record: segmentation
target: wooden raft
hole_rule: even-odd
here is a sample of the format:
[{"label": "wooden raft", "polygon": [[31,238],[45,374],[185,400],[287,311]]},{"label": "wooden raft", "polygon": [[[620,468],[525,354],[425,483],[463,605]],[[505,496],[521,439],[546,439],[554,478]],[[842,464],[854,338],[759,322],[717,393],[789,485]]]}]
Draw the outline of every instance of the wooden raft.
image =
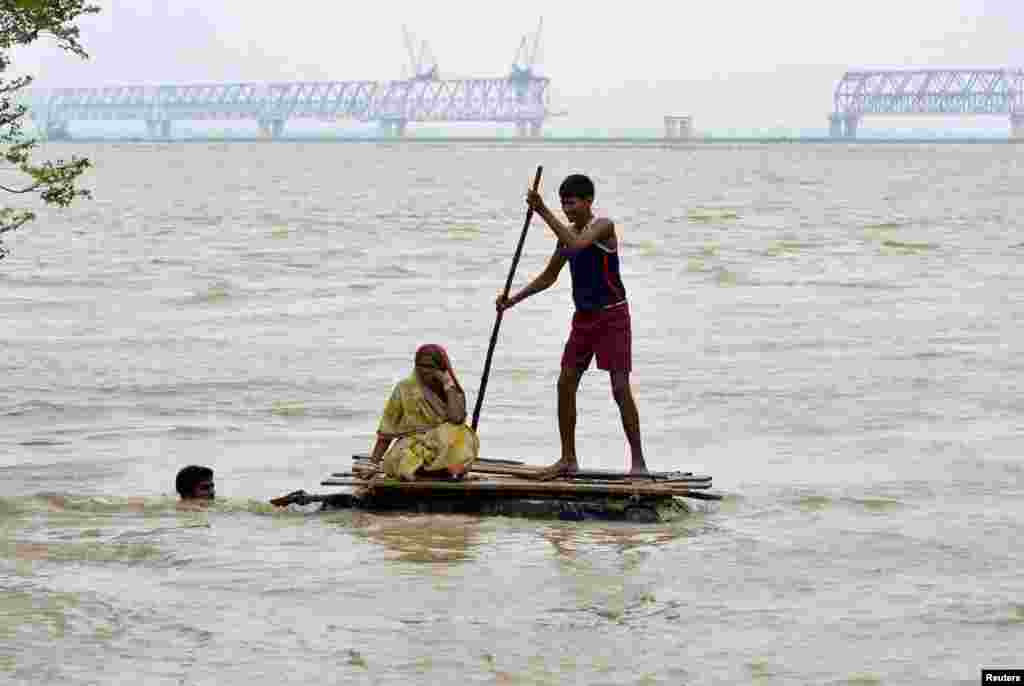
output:
[{"label": "wooden raft", "polygon": [[[686,484],[691,488],[707,488],[711,486],[712,476],[694,474],[690,472],[653,472],[643,475],[634,475],[623,472],[583,469],[573,474],[558,477],[557,481],[581,482],[596,482],[613,481],[621,483],[674,484]],[[481,458],[475,461],[470,468],[470,473],[535,479],[540,468],[508,460],[497,460]],[[352,474],[371,476],[379,471],[378,466],[365,455],[353,455]],[[348,476],[348,473],[333,473],[335,477]]]},{"label": "wooden raft", "polygon": [[404,481],[387,477],[372,464],[355,463],[351,473],[336,473],[321,482],[322,486],[347,486],[359,488],[363,493],[396,496],[403,495],[426,497],[578,499],[593,498],[657,499],[671,497],[679,497],[706,500],[721,500],[721,495],[703,492],[711,486],[709,477],[696,481],[654,481],[647,479],[636,479],[612,481],[575,478],[544,481],[523,478],[505,473],[484,475],[470,474],[460,480],[436,479],[420,479],[413,481]]},{"label": "wooden raft", "polygon": [[369,479],[349,478],[331,478],[320,482],[324,486],[356,486],[371,492],[387,491],[413,495],[453,495],[528,498],[588,497],[647,498],[682,497],[705,500],[721,500],[720,495],[699,491],[683,485],[565,481],[536,481],[511,478],[448,480],[424,479],[410,482],[378,476]]}]

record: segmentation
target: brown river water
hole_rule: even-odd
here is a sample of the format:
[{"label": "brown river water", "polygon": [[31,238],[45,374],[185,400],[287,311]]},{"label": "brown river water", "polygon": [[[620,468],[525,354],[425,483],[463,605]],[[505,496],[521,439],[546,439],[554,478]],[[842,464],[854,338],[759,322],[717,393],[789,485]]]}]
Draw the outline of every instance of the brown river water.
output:
[{"label": "brown river water", "polygon": [[[96,196],[65,211],[51,210],[5,240],[11,252],[0,268],[0,680],[14,684],[216,684],[857,684],[977,683],[982,667],[1024,667],[1024,350],[1024,147],[1008,145],[708,145],[682,146],[256,142],[48,145],[44,156],[88,155],[96,163],[86,182]],[[565,174],[583,170],[597,182],[597,211],[617,220],[634,329],[634,386],[649,466],[709,473],[725,501],[693,503],[692,512],[668,523],[638,524],[273,509],[266,499],[300,488],[324,492],[318,481],[369,449],[383,403],[422,342],[445,344],[473,403],[501,288],[523,223],[523,195],[539,163],[549,204]],[[541,463],[558,457],[555,380],[571,313],[568,270],[557,285],[506,314],[479,426],[483,455]],[[624,468],[628,452],[605,373],[591,370],[579,390],[578,450],[584,466]],[[174,473],[188,462],[215,468],[219,500],[208,510],[181,509],[172,495]],[[551,233],[535,219],[515,283],[520,286],[541,270],[554,245]]]}]

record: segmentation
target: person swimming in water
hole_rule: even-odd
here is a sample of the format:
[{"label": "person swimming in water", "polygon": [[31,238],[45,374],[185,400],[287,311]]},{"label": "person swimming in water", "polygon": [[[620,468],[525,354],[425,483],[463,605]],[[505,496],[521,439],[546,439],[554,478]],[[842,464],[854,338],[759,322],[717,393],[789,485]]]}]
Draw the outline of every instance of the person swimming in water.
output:
[{"label": "person swimming in water", "polygon": [[214,500],[215,494],[214,471],[209,467],[194,465],[190,465],[181,469],[176,476],[175,487],[182,500]]}]

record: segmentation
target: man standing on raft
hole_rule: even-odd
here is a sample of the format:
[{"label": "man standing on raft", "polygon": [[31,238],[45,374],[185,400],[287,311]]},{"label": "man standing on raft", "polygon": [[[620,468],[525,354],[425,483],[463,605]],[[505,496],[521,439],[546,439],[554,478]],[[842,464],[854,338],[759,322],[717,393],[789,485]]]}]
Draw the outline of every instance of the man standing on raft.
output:
[{"label": "man standing on raft", "polygon": [[624,430],[631,450],[631,474],[645,474],[647,470],[642,451],[638,412],[629,382],[631,367],[631,322],[625,290],[620,277],[618,243],[614,223],[608,218],[593,216],[592,205],[595,194],[594,184],[586,175],[572,174],[559,187],[562,209],[570,223],[568,227],[562,224],[546,205],[540,194],[532,190],[527,193],[527,203],[548,225],[559,241],[544,271],[509,299],[499,294],[496,304],[497,310],[504,310],[553,285],[566,262],[570,264],[575,311],[570,334],[563,353],[558,388],[558,418],[562,454],[559,460],[543,471],[542,476],[548,478],[577,471],[578,464],[575,446],[576,396],[581,378],[596,354],[598,368],[609,372],[613,396],[619,408]]}]

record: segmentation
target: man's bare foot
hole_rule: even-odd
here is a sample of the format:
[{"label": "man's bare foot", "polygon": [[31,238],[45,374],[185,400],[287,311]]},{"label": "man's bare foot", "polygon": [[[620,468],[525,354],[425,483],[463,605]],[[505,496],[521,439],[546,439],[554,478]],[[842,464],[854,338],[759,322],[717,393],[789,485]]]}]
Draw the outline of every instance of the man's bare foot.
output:
[{"label": "man's bare foot", "polygon": [[635,460],[631,465],[629,473],[632,475],[645,476],[649,474],[649,472],[644,461],[637,462]]},{"label": "man's bare foot", "polygon": [[536,478],[539,480],[548,480],[556,478],[560,476],[567,476],[579,470],[577,459],[570,459],[562,458],[553,464],[545,468],[539,469]]}]

